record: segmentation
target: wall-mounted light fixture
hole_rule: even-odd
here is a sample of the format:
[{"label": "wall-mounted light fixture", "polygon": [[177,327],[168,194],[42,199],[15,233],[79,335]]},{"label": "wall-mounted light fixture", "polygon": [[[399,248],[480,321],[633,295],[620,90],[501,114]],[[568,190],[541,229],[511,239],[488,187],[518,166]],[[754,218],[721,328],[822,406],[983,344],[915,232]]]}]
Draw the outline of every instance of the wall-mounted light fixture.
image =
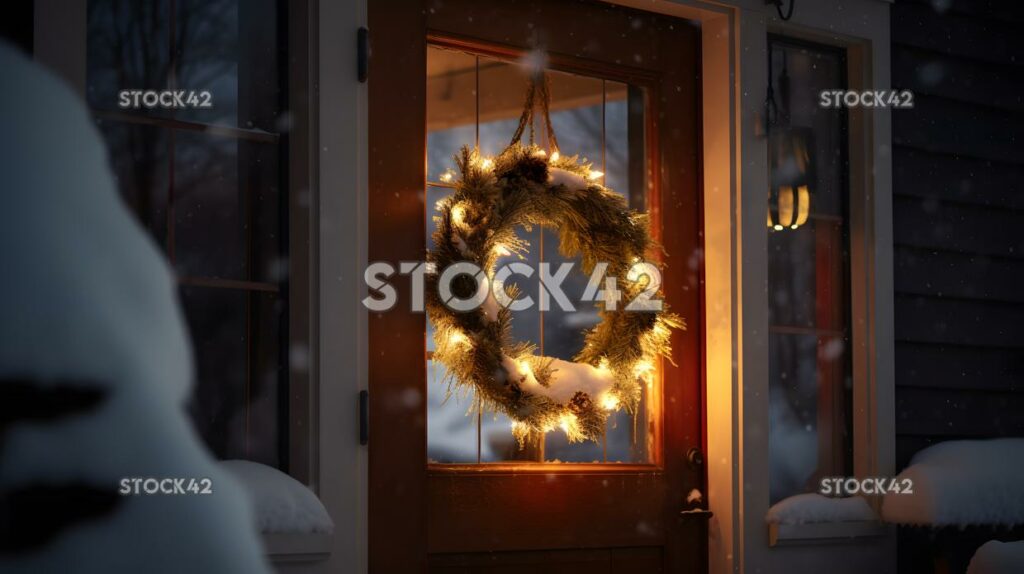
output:
[{"label": "wall-mounted light fixture", "polygon": [[783,53],[783,68],[778,81],[780,97],[784,106],[781,111],[775,100],[772,43],[768,43],[768,83],[765,114],[765,122],[768,139],[769,165],[769,182],[767,226],[772,231],[794,230],[805,224],[809,217],[812,197],[813,167],[810,151],[813,147],[813,134],[811,129],[790,126],[789,112],[789,78],[786,66],[785,53]]}]

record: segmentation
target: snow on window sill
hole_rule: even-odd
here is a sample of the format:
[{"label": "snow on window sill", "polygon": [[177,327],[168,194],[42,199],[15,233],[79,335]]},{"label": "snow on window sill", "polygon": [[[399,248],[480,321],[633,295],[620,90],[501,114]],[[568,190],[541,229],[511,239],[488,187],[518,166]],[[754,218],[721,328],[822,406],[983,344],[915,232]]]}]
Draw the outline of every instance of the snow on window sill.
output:
[{"label": "snow on window sill", "polygon": [[263,533],[261,536],[263,541],[264,551],[272,562],[309,562],[326,560],[329,556],[331,551],[332,535],[324,533]]},{"label": "snow on window sill", "polygon": [[879,521],[847,521],[845,522],[825,522],[798,524],[769,524],[769,546],[777,546],[846,543],[861,542],[866,539],[886,537],[889,532],[889,527]]}]

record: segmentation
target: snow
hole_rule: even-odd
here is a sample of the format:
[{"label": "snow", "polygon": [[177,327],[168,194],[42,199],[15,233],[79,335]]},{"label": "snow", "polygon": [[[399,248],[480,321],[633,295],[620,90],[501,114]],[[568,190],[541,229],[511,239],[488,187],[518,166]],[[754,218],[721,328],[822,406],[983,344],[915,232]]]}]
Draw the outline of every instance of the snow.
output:
[{"label": "snow", "polygon": [[967,574],[1018,574],[1024,571],[1024,541],[1008,542],[1002,542],[993,540],[986,543],[979,548],[972,558],[967,570]]},{"label": "snow", "polygon": [[807,493],[793,496],[782,500],[771,507],[766,516],[766,521],[771,524],[779,524],[790,525],[795,524],[876,521],[877,516],[863,497],[831,498],[815,493]]},{"label": "snow", "polygon": [[504,356],[502,363],[505,371],[515,380],[519,380],[522,389],[531,393],[547,397],[559,404],[566,404],[580,390],[596,401],[615,384],[614,375],[611,370],[597,368],[585,363],[578,363],[557,359],[551,359],[552,376],[549,385],[545,387],[538,382],[530,368],[523,362],[518,363],[508,356]]},{"label": "snow", "polygon": [[883,500],[882,515],[886,521],[903,524],[941,526],[996,525],[1024,525],[1024,445],[1024,438],[1001,438],[1003,439],[950,441],[931,446],[917,453],[911,461],[910,466],[898,475],[897,480],[909,479],[914,487],[911,494],[888,493]]},{"label": "snow", "polygon": [[549,169],[549,185],[553,187],[563,185],[570,190],[586,189],[589,185],[585,178],[581,175],[564,169],[553,167]]},{"label": "snow", "polygon": [[8,89],[0,90],[0,169],[5,179],[0,236],[0,379],[16,376],[44,388],[57,384],[102,389],[105,395],[97,408],[47,421],[14,418],[0,451],[0,491],[5,496],[26,487],[80,485],[116,492],[122,477],[210,478],[213,494],[120,496],[109,514],[71,524],[39,548],[0,556],[0,570],[6,573],[77,572],[260,572],[268,571],[245,497],[234,478],[219,468],[199,440],[184,412],[193,374],[193,361],[171,271],[159,252],[120,201],[109,169],[104,146],[83,103],[61,82],[8,47],[0,46],[0,63]]},{"label": "snow", "polygon": [[242,460],[228,460],[220,463],[222,467],[231,473],[244,487],[248,494],[253,507],[258,531],[266,533],[333,533],[334,525],[325,508],[316,495],[303,484],[290,476],[274,468],[254,462]]}]

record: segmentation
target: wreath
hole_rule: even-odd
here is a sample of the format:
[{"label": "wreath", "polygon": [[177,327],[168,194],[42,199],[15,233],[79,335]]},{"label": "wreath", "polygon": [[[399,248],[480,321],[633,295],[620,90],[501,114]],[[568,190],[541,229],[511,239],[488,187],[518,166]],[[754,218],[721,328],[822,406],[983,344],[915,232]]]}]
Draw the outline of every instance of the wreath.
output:
[{"label": "wreath", "polygon": [[[530,245],[515,234],[518,227],[549,226],[559,229],[559,252],[568,257],[581,256],[583,270],[590,275],[598,264],[606,265],[605,277],[615,277],[615,286],[627,302],[653,289],[650,276],[629,271],[657,247],[649,232],[649,216],[629,209],[624,197],[596,182],[601,175],[585,160],[560,155],[549,115],[549,89],[545,76],[530,79],[524,109],[511,144],[493,159],[465,146],[454,157],[459,173],[450,179],[455,191],[437,204],[436,229],[427,259],[430,268],[427,310],[435,330],[433,359],[446,367],[449,390],[474,390],[479,409],[503,413],[512,420],[512,430],[521,448],[530,432],[547,432],[561,427],[570,442],[600,439],[609,413],[622,409],[635,415],[644,385],[652,382],[656,363],[662,357],[670,360],[670,329],[685,327],[681,318],[667,310],[635,311],[605,300],[596,302],[601,322],[586,332],[584,346],[571,362],[537,355],[535,344],[512,340],[510,302],[520,294],[514,285],[497,285],[478,308],[464,313],[447,306],[438,290],[438,273],[457,263],[470,262],[487,275],[487,283],[467,274],[456,275],[450,284],[450,294],[463,299],[471,298],[485,284],[493,285],[496,264],[501,256],[526,253]],[[534,98],[539,91],[551,154],[533,143]],[[520,143],[526,126],[530,127],[529,144]]]}]

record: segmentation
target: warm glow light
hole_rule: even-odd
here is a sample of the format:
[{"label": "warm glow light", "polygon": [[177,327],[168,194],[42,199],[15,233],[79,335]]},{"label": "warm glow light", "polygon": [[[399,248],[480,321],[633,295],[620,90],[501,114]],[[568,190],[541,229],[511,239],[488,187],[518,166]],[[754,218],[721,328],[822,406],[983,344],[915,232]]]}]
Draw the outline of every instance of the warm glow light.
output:
[{"label": "warm glow light", "polygon": [[568,436],[578,431],[578,419],[574,414],[566,413],[561,416],[559,420],[559,426]]},{"label": "warm glow light", "polygon": [[793,226],[794,229],[799,226],[805,224],[809,216],[810,199],[808,186],[804,185],[798,186],[798,193],[797,218]]},{"label": "warm glow light", "polygon": [[612,411],[616,410],[619,406],[620,402],[619,398],[615,395],[609,392],[603,395],[600,401],[601,405],[605,410]]},{"label": "warm glow light", "polygon": [[449,183],[453,180],[454,174],[452,170],[448,169],[439,176],[439,178],[442,182]]},{"label": "warm glow light", "polygon": [[451,345],[471,344],[470,339],[466,335],[459,331],[452,331],[448,338],[448,343]]},{"label": "warm glow light", "polygon": [[604,175],[604,173],[600,171],[593,170],[588,173],[588,179],[592,180],[596,180],[600,178]]},{"label": "warm glow light", "polygon": [[597,368],[600,370],[604,371],[608,371],[610,369],[610,365],[608,359],[606,358],[602,358]]},{"label": "warm glow light", "polygon": [[511,255],[511,251],[508,250],[504,245],[499,243],[499,244],[494,245],[493,249],[496,254],[500,256],[506,256]]},{"label": "warm glow light", "polygon": [[648,383],[649,383],[654,372],[655,366],[651,361],[644,359],[639,361],[634,365],[633,370],[634,376]]},{"label": "warm glow light", "polygon": [[793,190],[791,186],[781,186],[779,190],[778,199],[778,223],[783,227],[787,227],[793,224],[794,198]]},{"label": "warm glow light", "polygon": [[489,170],[493,167],[494,163],[492,159],[488,158],[485,158],[481,163],[481,168],[484,170]]},{"label": "warm glow light", "polygon": [[555,162],[559,160],[560,158],[560,154],[556,149],[551,155],[550,162]]},{"label": "warm glow light", "polygon": [[451,213],[452,219],[456,225],[460,225],[464,224],[465,212],[465,208],[461,205],[457,205],[452,208]]},{"label": "warm glow light", "polygon": [[546,151],[542,149],[539,149],[534,151],[532,155],[535,157],[539,157],[542,158],[547,156],[547,155]]}]

